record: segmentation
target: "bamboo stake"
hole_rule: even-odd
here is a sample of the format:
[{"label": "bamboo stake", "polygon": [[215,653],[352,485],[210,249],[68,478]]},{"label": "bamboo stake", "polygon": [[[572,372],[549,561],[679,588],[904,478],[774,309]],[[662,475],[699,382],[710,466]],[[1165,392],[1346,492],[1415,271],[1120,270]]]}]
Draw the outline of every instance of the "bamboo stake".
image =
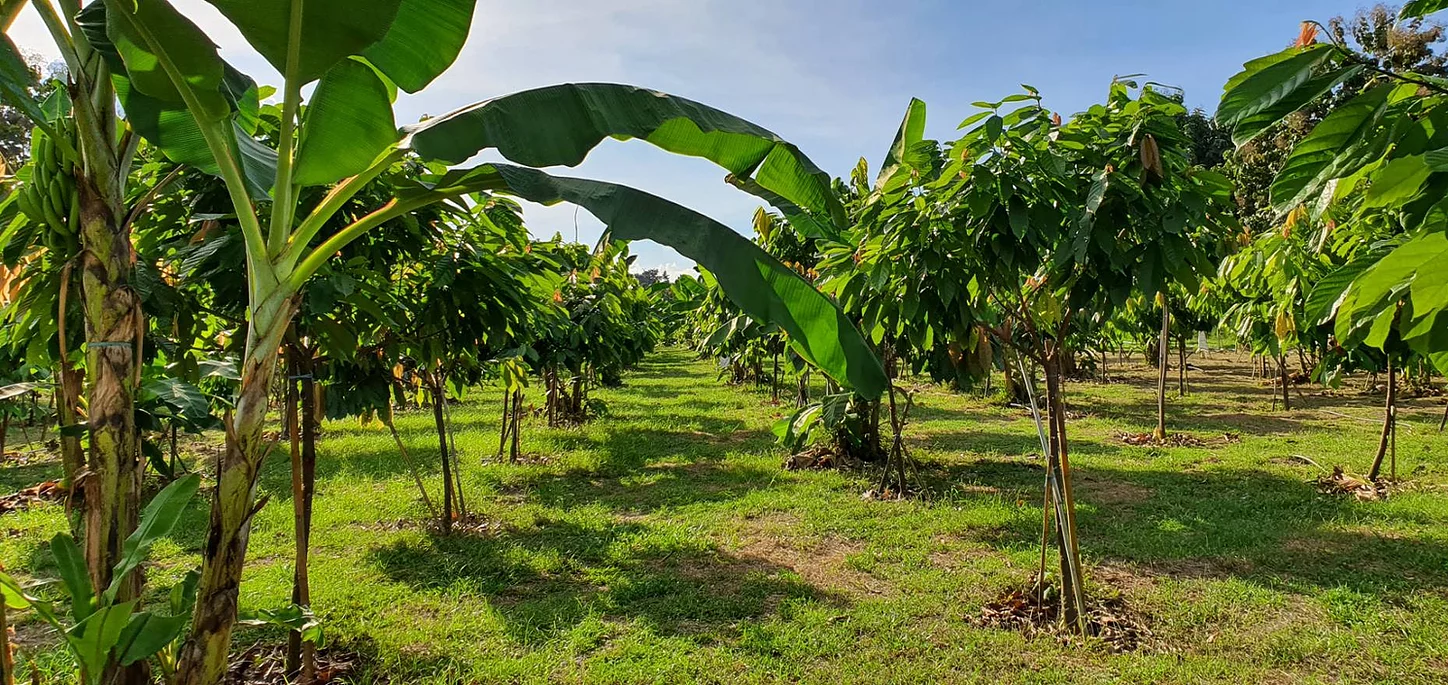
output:
[{"label": "bamboo stake", "polygon": [[431,517],[438,519],[439,515],[430,498],[414,462],[400,437],[399,433],[395,427],[393,409],[389,404],[386,411],[385,422],[397,446],[405,461],[410,472],[413,477]]},{"label": "bamboo stake", "polygon": [[1038,603],[1044,604],[1044,597],[1046,581],[1046,551],[1048,544],[1050,528],[1052,468],[1053,461],[1050,459],[1048,439],[1042,423],[1032,384],[1020,355],[1016,358],[1028,399],[1028,403],[1041,445],[1043,458],[1045,462],[1045,476],[1046,480],[1043,490],[1043,513],[1042,534],[1038,575]]},{"label": "bamboo stake", "polygon": [[1158,420],[1154,436],[1157,441],[1162,441],[1166,438],[1165,415],[1165,400],[1168,371],[1168,356],[1170,321],[1170,312],[1163,301],[1162,312],[1162,325],[1160,337],[1158,343],[1158,394],[1157,398]]}]

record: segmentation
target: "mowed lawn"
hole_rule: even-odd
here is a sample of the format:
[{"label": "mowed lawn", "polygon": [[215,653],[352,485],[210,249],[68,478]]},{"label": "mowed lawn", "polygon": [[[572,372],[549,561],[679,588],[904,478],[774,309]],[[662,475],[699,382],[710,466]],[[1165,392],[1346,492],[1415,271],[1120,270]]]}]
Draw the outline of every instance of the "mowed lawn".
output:
[{"label": "mowed lawn", "polygon": [[[663,350],[625,378],[625,387],[595,391],[609,412],[580,429],[549,429],[536,416],[524,422],[525,465],[495,462],[501,392],[479,389],[454,410],[468,507],[485,522],[444,539],[419,526],[427,512],[384,426],[329,422],[319,456],[312,576],[313,602],[332,644],[362,656],[349,682],[434,684],[535,682],[1102,683],[1442,683],[1448,678],[1448,438],[1436,431],[1443,406],[1435,399],[1407,400],[1399,416],[1398,471],[1413,483],[1380,503],[1319,494],[1311,479],[1336,464],[1363,474],[1376,446],[1381,396],[1301,386],[1292,411],[1272,411],[1272,389],[1248,377],[1246,360],[1223,352],[1197,360],[1188,398],[1169,398],[1169,427],[1203,439],[1203,447],[1157,449],[1125,445],[1120,433],[1148,431],[1155,423],[1151,372],[1139,363],[1112,363],[1122,382],[1068,384],[1082,549],[1093,595],[1119,597],[1146,621],[1155,639],[1137,652],[1114,654],[1102,644],[1072,645],[973,624],[986,602],[1029,581],[1038,563],[1043,472],[1035,429],[1026,412],[912,380],[917,402],[907,434],[929,498],[886,502],[862,500],[874,473],[786,472],[768,427],[790,407],[772,405],[767,389],[723,386],[712,363],[681,350]],[[280,607],[289,598],[292,534],[288,464],[281,453],[267,464],[261,491],[271,498],[256,520],[242,596],[244,608]],[[44,576],[54,571],[41,545],[65,525],[59,506],[0,516],[0,556],[8,570]],[[197,560],[206,511],[199,499],[173,540],[162,544],[147,577],[158,593]],[[399,414],[399,425],[436,498],[439,479],[430,411]],[[55,464],[3,469],[6,492],[53,476]],[[263,629],[242,629],[236,649],[281,637]],[[19,626],[21,641],[42,650],[47,637],[32,623]],[[203,470],[213,447],[195,443]],[[61,663],[53,652],[39,657],[47,671]]]}]

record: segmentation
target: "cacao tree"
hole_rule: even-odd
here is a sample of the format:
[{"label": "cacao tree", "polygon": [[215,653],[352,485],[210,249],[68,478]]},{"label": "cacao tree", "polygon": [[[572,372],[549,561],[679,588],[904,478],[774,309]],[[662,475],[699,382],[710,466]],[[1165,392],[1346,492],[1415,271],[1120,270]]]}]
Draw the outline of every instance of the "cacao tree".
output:
[{"label": "cacao tree", "polygon": [[[1310,313],[1309,326],[1331,324],[1331,348],[1349,350],[1359,345],[1389,352],[1399,342],[1432,362],[1440,371],[1448,368],[1448,293],[1439,277],[1448,260],[1448,221],[1443,199],[1448,177],[1442,159],[1448,140],[1440,123],[1447,117],[1448,83],[1441,75],[1442,61],[1431,59],[1431,40],[1403,43],[1416,46],[1413,59],[1384,59],[1372,31],[1352,31],[1359,44],[1350,43],[1340,23],[1323,32],[1318,24],[1306,22],[1295,46],[1250,62],[1227,83],[1216,119],[1233,130],[1234,142],[1243,147],[1303,111],[1330,105],[1328,112],[1294,143],[1270,185],[1270,210],[1289,227],[1305,219],[1330,227],[1334,269],[1314,282],[1303,313]],[[1407,3],[1400,16],[1405,26],[1446,7],[1448,3],[1423,0]],[[1390,436],[1393,412],[1391,392],[1384,424],[1384,445]],[[1381,447],[1372,472],[1376,476],[1382,460]]]},{"label": "cacao tree", "polygon": [[[212,41],[166,0],[94,0],[72,19],[110,75],[133,129],[172,159],[216,174],[224,180],[241,234],[248,279],[248,323],[240,386],[214,493],[195,616],[180,658],[180,683],[218,683],[225,666],[261,462],[267,450],[263,432],[277,356],[303,285],[344,247],[386,221],[428,205],[480,191],[501,192],[542,203],[573,202],[595,214],[620,241],[647,238],[673,247],[711,270],[745,313],[786,330],[796,351],[843,384],[877,397],[886,387],[879,361],[840,310],[802,279],[725,226],[665,200],[617,184],[551,175],[523,165],[486,164],[400,181],[394,198],[334,232],[328,226],[344,204],[398,161],[412,157],[448,164],[458,164],[487,148],[529,166],[573,165],[606,137],[642,138],[668,151],[711,159],[729,171],[731,181],[804,220],[841,224],[844,213],[824,174],[793,146],[758,126],[698,103],[628,86],[593,84],[553,86],[480,102],[398,130],[392,111],[392,87],[417,92],[452,63],[467,36],[473,1],[370,0],[362,3],[212,1],[283,77],[280,125],[274,150],[255,139],[247,126],[257,110],[256,87],[220,58]],[[299,203],[301,192],[310,187],[330,187],[314,207]],[[303,87],[315,82],[317,86],[305,100]]]}]

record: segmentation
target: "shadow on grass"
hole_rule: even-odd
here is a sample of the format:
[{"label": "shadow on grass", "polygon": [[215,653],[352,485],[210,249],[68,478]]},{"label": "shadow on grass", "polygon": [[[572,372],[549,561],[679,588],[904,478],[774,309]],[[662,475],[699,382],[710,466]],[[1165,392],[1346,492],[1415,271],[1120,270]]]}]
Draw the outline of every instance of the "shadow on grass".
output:
[{"label": "shadow on grass", "polygon": [[[592,615],[642,620],[660,634],[689,637],[706,645],[735,635],[738,621],[770,615],[786,600],[805,599],[843,604],[845,599],[812,586],[788,568],[756,556],[732,554],[701,544],[649,549],[643,542],[649,527],[633,522],[614,522],[597,529],[562,521],[546,521],[532,528],[506,531],[491,537],[455,536],[396,542],[368,553],[368,561],[392,579],[421,590],[443,591],[461,582],[488,597],[491,608],[504,618],[509,635],[523,644],[538,646],[555,638]],[[527,562],[531,557],[562,560],[546,572]]]},{"label": "shadow on grass", "polygon": [[[1041,444],[1032,424],[1026,421],[1023,425],[1033,432],[1016,434],[974,430],[923,433],[917,432],[913,435],[907,428],[906,437],[913,449],[927,449],[932,451],[1000,455],[1041,455]],[[1073,454],[1094,455],[1114,454],[1120,451],[1119,446],[1105,444],[1082,438],[1071,438],[1069,451]]]},{"label": "shadow on grass", "polygon": [[[1251,435],[1280,435],[1300,432],[1309,427],[1303,418],[1286,413],[1255,413],[1232,410],[1246,407],[1228,405],[1217,410],[1174,402],[1171,398],[1167,408],[1167,419],[1169,427],[1173,425],[1187,427],[1192,431],[1214,433],[1233,432]],[[1150,396],[1126,401],[1099,399],[1072,406],[1081,408],[1097,417],[1146,426],[1154,424],[1157,409],[1155,399]]]},{"label": "shadow on grass", "polygon": [[[957,421],[975,423],[1010,423],[1015,417],[998,413],[967,408],[955,408],[934,406],[928,403],[919,403],[911,408],[909,418],[911,422]],[[957,402],[977,402],[982,401],[963,394],[948,397]]]},{"label": "shadow on grass", "polygon": [[499,485],[500,491],[519,493],[547,506],[567,508],[595,503],[625,514],[642,513],[659,508],[689,504],[726,501],[747,496],[751,491],[785,486],[778,468],[756,466],[725,459],[728,452],[759,452],[771,449],[773,436],[761,431],[743,431],[721,435],[705,433],[638,429],[610,433],[597,447],[601,461],[593,467],[572,469],[561,472],[541,472]]},{"label": "shadow on grass", "polygon": [[0,467],[0,494],[11,494],[43,482],[61,478],[62,474],[61,464],[58,458],[26,463],[22,465],[6,464]]},{"label": "shadow on grass", "polygon": [[[1380,502],[1358,502],[1350,497],[1322,495],[1311,482],[1252,469],[1239,469],[1186,472],[1079,467],[1074,470],[1078,527],[1083,553],[1096,560],[1116,560],[1179,577],[1236,577],[1271,586],[1345,587],[1361,593],[1391,597],[1412,590],[1441,590],[1448,586],[1448,544],[1437,540],[1378,534],[1373,527],[1391,528],[1398,518],[1420,525],[1430,524],[1413,513],[1401,514]],[[946,482],[987,484],[1001,490],[1000,496],[1039,503],[1045,475],[1038,461],[984,460],[943,468]],[[970,531],[965,535],[996,546],[1015,548],[1037,544],[1041,529],[1027,517],[995,528]]]}]

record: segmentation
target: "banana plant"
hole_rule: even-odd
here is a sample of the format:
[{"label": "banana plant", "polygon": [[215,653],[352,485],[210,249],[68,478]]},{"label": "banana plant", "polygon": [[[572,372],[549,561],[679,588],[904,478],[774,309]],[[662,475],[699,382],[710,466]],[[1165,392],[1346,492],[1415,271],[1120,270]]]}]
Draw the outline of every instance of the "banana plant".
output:
[{"label": "banana plant", "polygon": [[170,591],[168,611],[144,610],[137,599],[124,599],[121,595],[126,580],[144,562],[155,542],[169,534],[199,487],[200,477],[193,474],[175,481],[159,492],[141,514],[138,528],[124,541],[124,553],[111,573],[111,583],[103,588],[93,585],[80,548],[68,532],[55,535],[49,549],[59,570],[61,585],[70,599],[69,616],[57,611],[52,602],[33,594],[31,587],[0,571],[0,592],[8,609],[28,610],[62,636],[84,685],[100,685],[110,662],[128,666],[157,656],[162,673],[168,676],[174,664],[169,658],[188,624],[195,599],[197,572],[191,571]]},{"label": "banana plant", "polygon": [[[247,132],[257,109],[257,90],[250,80],[222,60],[209,37],[166,0],[94,0],[75,16],[86,38],[105,59],[132,128],[171,158],[217,174],[226,184],[242,234],[248,277],[248,328],[240,389],[220,462],[192,632],[180,656],[180,682],[190,685],[218,683],[225,668],[261,461],[267,450],[263,432],[277,351],[294,312],[300,287],[342,248],[391,218],[478,191],[499,192],[546,204],[571,201],[605,222],[615,240],[653,239],[708,267],[746,314],[785,329],[799,354],[860,394],[879,397],[886,384],[880,363],[839,308],[794,273],[724,225],[661,198],[619,184],[550,175],[531,166],[575,165],[605,138],[640,138],[671,152],[710,159],[726,169],[733,184],[771,201],[797,220],[838,226],[844,215],[825,174],[794,146],[761,127],[700,103],[635,87],[609,84],[565,84],[485,100],[398,130],[391,107],[395,91],[419,92],[454,61],[468,34],[474,0],[318,0],[210,1],[283,77],[281,119],[274,152]],[[342,205],[399,160],[414,157],[441,164],[459,164],[488,148],[523,166],[499,163],[442,171],[401,186],[393,199],[336,230],[325,230]],[[302,188],[331,188],[314,207],[297,202]],[[317,84],[304,101],[303,87]]]},{"label": "banana plant", "polygon": [[[4,248],[76,244],[79,249],[61,266],[80,275],[79,305],[84,319],[86,424],[89,440],[85,466],[84,553],[95,586],[109,585],[111,571],[124,553],[122,545],[138,524],[144,462],[140,459],[135,417],[135,398],[145,323],[134,281],[134,260],[131,237],[132,206],[127,201],[128,182],[140,141],[133,126],[152,116],[142,107],[117,107],[124,79],[112,80],[104,58],[85,36],[78,21],[80,0],[41,0],[32,3],[67,67],[62,106],[37,98],[30,70],[8,35],[10,24],[25,1],[0,1],[0,24],[8,31],[0,46],[0,98],[26,116],[50,143],[45,163],[53,168],[30,179],[33,189],[48,180],[46,207],[31,203],[29,217],[40,239],[26,242],[18,234],[0,235]],[[74,424],[72,413],[83,384],[76,369],[64,369],[62,422]],[[108,674],[106,679],[131,685],[144,682],[145,672],[135,667],[122,674]],[[123,599],[140,596],[141,576],[132,574],[120,594]],[[65,449],[73,455],[79,441],[68,435]],[[70,331],[78,341],[83,331]]]}]

